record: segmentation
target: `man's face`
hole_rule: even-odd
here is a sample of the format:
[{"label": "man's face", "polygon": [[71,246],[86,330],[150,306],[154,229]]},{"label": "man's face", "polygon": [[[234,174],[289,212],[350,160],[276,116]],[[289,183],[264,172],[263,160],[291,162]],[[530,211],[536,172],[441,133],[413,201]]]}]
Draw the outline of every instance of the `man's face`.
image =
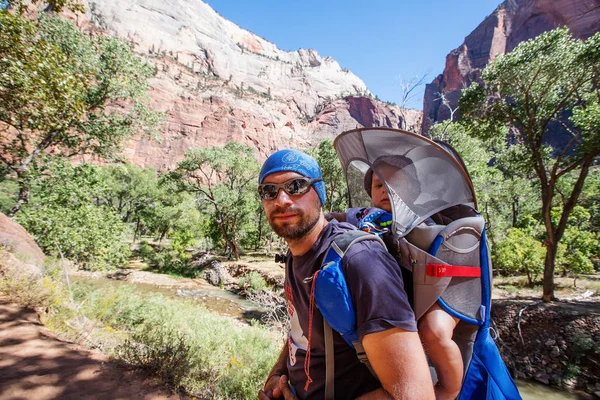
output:
[{"label": "man's face", "polygon": [[[269,223],[276,234],[285,239],[298,239],[303,237],[315,226],[319,219],[321,212],[320,198],[312,186],[307,193],[301,195],[291,196],[281,188],[274,200],[261,200]],[[278,172],[267,176],[262,183],[284,183],[291,179],[303,177],[299,174],[294,172]]]}]

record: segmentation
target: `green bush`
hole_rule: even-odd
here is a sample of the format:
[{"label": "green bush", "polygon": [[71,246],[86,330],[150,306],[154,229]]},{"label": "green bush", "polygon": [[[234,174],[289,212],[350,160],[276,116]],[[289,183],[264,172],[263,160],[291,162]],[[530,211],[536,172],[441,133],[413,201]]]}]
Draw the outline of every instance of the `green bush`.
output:
[{"label": "green bush", "polygon": [[519,228],[512,228],[507,231],[506,238],[497,244],[493,250],[494,264],[496,268],[506,271],[519,274],[523,273],[527,275],[529,285],[532,286],[543,269],[544,263],[545,250],[541,243],[536,240],[524,230]]},{"label": "green bush", "polygon": [[129,246],[125,240],[129,229],[115,212],[105,207],[98,207],[91,204],[84,204],[77,207],[66,207],[49,204],[29,207],[26,212],[18,214],[18,222],[30,233],[35,237],[36,241],[46,254],[65,257],[81,265],[86,270],[101,270],[110,269],[126,263],[130,254]]},{"label": "green bush", "polygon": [[117,349],[117,356],[126,362],[145,368],[159,375],[177,389],[182,388],[192,394],[202,398],[229,399],[241,399],[254,398],[276,359],[281,345],[275,334],[258,326],[242,326],[233,319],[210,313],[194,302],[173,299],[157,294],[143,296],[134,293],[134,287],[129,285],[92,290],[89,285],[78,285],[74,291],[76,300],[82,304],[81,311],[89,318],[99,320],[113,328],[131,332],[129,339]]},{"label": "green bush", "polygon": [[247,290],[251,292],[257,291],[266,288],[267,284],[263,277],[259,273],[255,271],[251,271],[239,279],[238,282],[239,287]]},{"label": "green bush", "polygon": [[137,251],[140,256],[145,260],[149,259],[155,252],[154,248],[145,241],[142,241],[139,245],[138,249]]}]

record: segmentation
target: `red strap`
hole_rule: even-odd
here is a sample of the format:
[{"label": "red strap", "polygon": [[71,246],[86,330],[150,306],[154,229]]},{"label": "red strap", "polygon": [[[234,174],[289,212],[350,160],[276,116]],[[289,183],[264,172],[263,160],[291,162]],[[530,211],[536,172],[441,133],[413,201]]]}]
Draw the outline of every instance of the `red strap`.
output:
[{"label": "red strap", "polygon": [[305,392],[308,391],[309,386],[313,381],[310,375],[311,346],[312,336],[312,330],[314,309],[315,301],[314,297],[314,293],[316,285],[316,280],[320,270],[317,270],[312,277],[312,281],[310,294],[309,309],[309,322],[308,333],[307,348],[304,363],[304,371],[307,378],[304,389]]},{"label": "red strap", "polygon": [[479,267],[469,266],[455,266],[440,264],[427,264],[427,268],[426,272],[427,276],[438,277],[481,277],[481,270]]}]

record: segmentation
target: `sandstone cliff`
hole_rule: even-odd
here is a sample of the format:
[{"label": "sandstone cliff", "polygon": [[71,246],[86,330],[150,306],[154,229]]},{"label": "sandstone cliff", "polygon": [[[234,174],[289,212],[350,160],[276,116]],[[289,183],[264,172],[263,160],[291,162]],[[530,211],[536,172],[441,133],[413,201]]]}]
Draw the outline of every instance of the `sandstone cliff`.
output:
[{"label": "sandstone cliff", "polygon": [[[427,132],[432,123],[439,122],[450,118],[450,109],[455,109],[462,89],[469,86],[472,82],[480,80],[482,69],[498,55],[509,52],[522,41],[535,37],[541,33],[562,26],[568,26],[576,37],[586,38],[600,30],[600,0],[506,0],[470,34],[466,38],[462,45],[448,54],[444,71],[426,86],[423,105],[423,132]],[[448,106],[442,104],[439,97],[442,92],[448,102]]]},{"label": "sandstone cliff", "polygon": [[223,18],[201,0],[176,0],[165,2],[154,0],[86,0],[86,18],[80,17],[77,22],[83,29],[100,29],[125,38],[140,55],[156,66],[157,74],[151,81],[151,100],[154,108],[166,112],[168,116],[159,142],[136,138],[125,146],[125,159],[144,167],[149,166],[163,170],[173,167],[189,148],[223,144],[231,140],[250,145],[257,149],[257,155],[261,158],[282,147],[309,147],[326,138],[332,138],[344,130],[365,126],[403,127],[417,132],[420,128],[421,112],[406,110],[374,100],[363,81],[329,57],[323,57],[313,50],[304,49],[288,52]]}]

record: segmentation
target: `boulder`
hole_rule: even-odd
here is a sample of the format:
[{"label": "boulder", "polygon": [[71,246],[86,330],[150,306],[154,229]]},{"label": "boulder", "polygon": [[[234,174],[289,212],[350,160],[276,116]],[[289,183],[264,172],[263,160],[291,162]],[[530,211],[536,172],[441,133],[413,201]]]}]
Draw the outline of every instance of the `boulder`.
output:
[{"label": "boulder", "polygon": [[33,265],[40,268],[44,265],[45,255],[26,230],[20,225],[4,214],[0,213],[0,248],[13,254],[19,260],[24,263]]}]

